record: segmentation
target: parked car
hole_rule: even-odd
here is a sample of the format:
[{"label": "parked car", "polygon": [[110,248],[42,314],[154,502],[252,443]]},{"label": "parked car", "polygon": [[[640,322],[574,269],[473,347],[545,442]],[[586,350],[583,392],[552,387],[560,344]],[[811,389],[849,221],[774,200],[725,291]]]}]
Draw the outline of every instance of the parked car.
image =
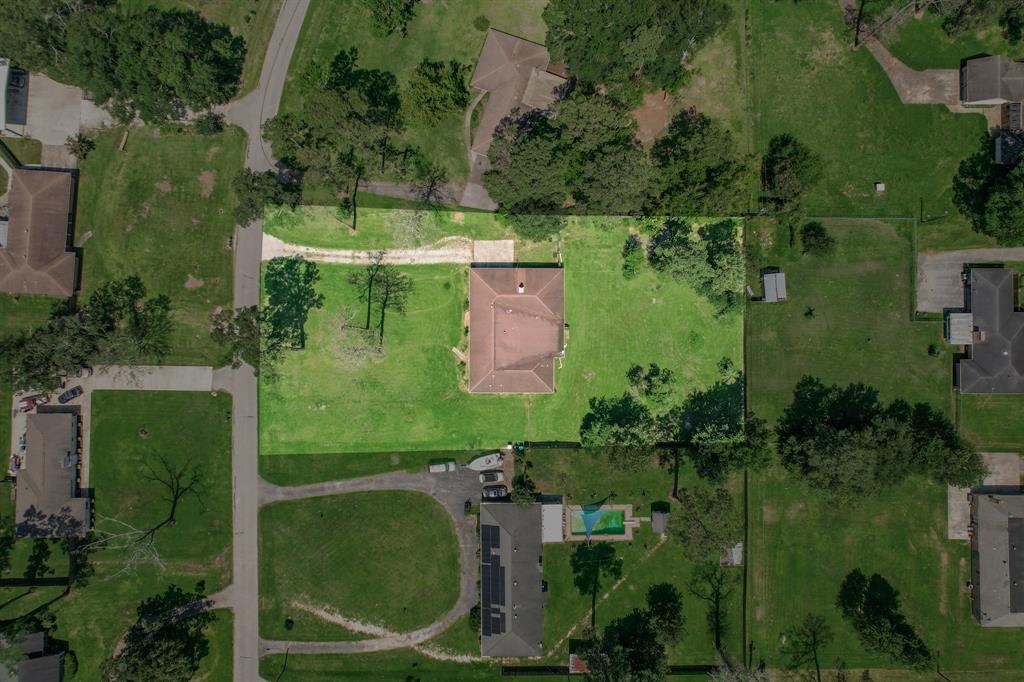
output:
[{"label": "parked car", "polygon": [[432,473],[443,473],[456,471],[457,466],[454,460],[446,460],[448,461],[430,463],[428,466],[428,471]]},{"label": "parked car", "polygon": [[506,486],[502,485],[498,485],[496,486],[491,486],[483,488],[482,495],[483,498],[490,499],[503,498],[508,496],[508,490]]},{"label": "parked car", "polygon": [[504,478],[503,472],[499,471],[488,471],[480,474],[479,479],[481,483],[498,483],[503,482]]},{"label": "parked car", "polygon": [[42,394],[36,394],[38,395],[29,396],[19,401],[19,409],[23,412],[29,412],[39,406],[47,404],[49,401],[49,397]]},{"label": "parked car", "polygon": [[83,390],[81,386],[76,386],[61,394],[58,398],[58,402],[63,405],[75,399],[83,394]]}]

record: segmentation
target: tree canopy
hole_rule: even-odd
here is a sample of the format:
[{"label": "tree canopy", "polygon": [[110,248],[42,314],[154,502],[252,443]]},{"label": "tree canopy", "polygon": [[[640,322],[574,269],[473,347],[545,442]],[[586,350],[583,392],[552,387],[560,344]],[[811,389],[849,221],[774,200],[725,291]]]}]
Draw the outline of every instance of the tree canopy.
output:
[{"label": "tree canopy", "polygon": [[101,672],[104,682],[121,682],[125,680],[150,680],[154,682],[186,682],[193,678],[199,667],[199,662],[210,650],[204,629],[217,618],[209,609],[210,603],[200,591],[188,592],[172,584],[163,593],[146,599],[137,607],[137,620],[128,630],[120,650],[102,664]]},{"label": "tree canopy", "polygon": [[1024,164],[1011,167],[995,164],[992,158],[992,140],[986,135],[977,151],[960,163],[957,174],[953,180],[953,201],[959,210],[972,224],[973,230],[994,237],[1000,245],[1024,245]]},{"label": "tree canopy", "polygon": [[255,220],[262,218],[266,207],[272,205],[286,205],[294,207],[299,201],[299,189],[295,184],[281,182],[274,171],[257,172],[244,167],[232,181],[232,188],[236,197],[235,220],[239,225],[247,226]]},{"label": "tree canopy", "polygon": [[731,7],[720,0],[609,0],[599,3],[570,0],[551,0],[542,14],[548,29],[546,43],[554,62],[565,62],[574,77],[591,84],[599,84],[626,100],[636,100],[644,90],[657,89],[676,90],[687,78],[686,66],[694,54],[723,28],[731,17]]},{"label": "tree canopy", "polygon": [[742,290],[745,276],[745,259],[736,224],[729,220],[703,225],[695,231],[689,221],[669,220],[658,234],[653,237],[649,250],[649,261],[654,268],[688,284],[712,303],[720,314],[729,313],[741,307],[745,300]]},{"label": "tree canopy", "polygon": [[289,167],[303,173],[303,184],[326,188],[335,194],[346,193],[353,199],[359,181],[372,172],[381,175],[391,172],[402,175],[412,167],[407,152],[399,149],[396,136],[404,128],[397,80],[393,74],[375,69],[365,69],[358,66],[358,51],[354,49],[339,52],[331,61],[310,61],[299,78],[306,93],[302,110],[277,115],[264,124],[264,135],[271,143],[275,154]]},{"label": "tree canopy", "polygon": [[91,92],[97,103],[106,104],[120,120],[129,121],[137,114],[146,122],[160,122],[180,117],[187,106],[196,112],[227,101],[236,93],[247,50],[243,38],[232,35],[227,26],[209,22],[197,12],[151,8],[126,10],[110,0],[31,0],[0,3],[0,54],[32,70],[46,72],[58,80],[73,83]]},{"label": "tree canopy", "polygon": [[136,364],[145,359],[160,359],[169,352],[172,327],[170,299],[164,294],[147,299],[146,287],[136,275],[104,284],[95,290],[84,303],[65,302],[56,306],[46,324],[29,332],[4,339],[0,346],[0,352],[12,370],[15,388],[29,390],[54,390],[60,386],[61,377],[93,364]]},{"label": "tree canopy", "polygon": [[819,157],[791,134],[782,134],[771,137],[768,150],[762,162],[762,174],[764,189],[769,192],[774,200],[781,204],[788,204],[799,200],[804,191],[819,181],[823,164]]},{"label": "tree canopy", "polygon": [[733,499],[725,488],[719,487],[696,486],[688,489],[681,489],[678,494],[679,504],[670,517],[669,532],[678,542],[684,554],[688,559],[699,562],[719,559],[723,552],[737,542],[741,536],[740,519]]},{"label": "tree canopy", "polygon": [[776,434],[781,462],[790,473],[835,501],[850,503],[870,496],[885,488],[898,484],[911,475],[927,476],[937,483],[969,487],[982,480],[985,470],[981,456],[960,437],[948,419],[929,405],[921,403],[912,405],[899,399],[886,406],[879,401],[877,390],[862,384],[825,386],[819,379],[804,377],[796,386],[793,400],[777,423]]},{"label": "tree canopy", "polygon": [[470,100],[470,93],[467,85],[470,69],[468,65],[453,61],[443,62],[424,59],[413,71],[406,86],[405,106],[408,118],[429,122],[436,122],[453,112],[463,112]]}]

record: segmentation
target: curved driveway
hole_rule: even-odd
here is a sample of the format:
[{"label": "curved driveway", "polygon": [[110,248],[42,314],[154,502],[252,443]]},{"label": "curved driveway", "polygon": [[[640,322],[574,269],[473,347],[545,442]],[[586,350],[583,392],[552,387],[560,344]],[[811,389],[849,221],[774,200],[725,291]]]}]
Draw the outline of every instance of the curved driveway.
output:
[{"label": "curved driveway", "polygon": [[259,506],[282,501],[295,500],[355,492],[398,490],[421,492],[430,495],[440,502],[451,515],[460,547],[460,595],[454,607],[431,625],[411,632],[364,640],[331,642],[260,640],[260,655],[283,653],[366,653],[414,646],[439,635],[470,610],[477,602],[476,586],[477,540],[476,517],[464,514],[465,500],[478,498],[480,490],[477,473],[467,469],[442,474],[397,472],[354,479],[287,487],[278,486],[259,479]]}]

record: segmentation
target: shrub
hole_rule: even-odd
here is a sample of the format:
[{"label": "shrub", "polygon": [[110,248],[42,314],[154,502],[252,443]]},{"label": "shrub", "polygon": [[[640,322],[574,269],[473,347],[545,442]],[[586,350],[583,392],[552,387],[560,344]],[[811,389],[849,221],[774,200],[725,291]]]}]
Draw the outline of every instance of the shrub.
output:
[{"label": "shrub", "polygon": [[469,66],[455,61],[441,62],[424,59],[413,71],[407,87],[408,116],[413,119],[428,121],[437,121],[449,113],[462,110],[467,106],[470,100],[470,93],[466,83],[470,71]]},{"label": "shrub", "polygon": [[803,253],[822,256],[830,254],[834,251],[835,245],[835,239],[828,232],[824,225],[819,222],[808,222],[801,228],[800,235],[802,245]]},{"label": "shrub", "polygon": [[645,261],[645,255],[640,237],[636,234],[631,233],[627,239],[622,249],[623,263],[622,267],[623,275],[626,279],[632,279],[636,277]]},{"label": "shrub", "polygon": [[224,119],[222,115],[212,111],[208,111],[197,116],[193,124],[196,131],[200,134],[208,136],[218,134],[224,130]]},{"label": "shrub", "polygon": [[69,136],[66,140],[65,146],[71,155],[80,160],[85,160],[89,154],[95,149],[96,143],[92,138],[85,136],[80,132],[73,136]]},{"label": "shrub", "polygon": [[486,16],[480,15],[473,20],[473,25],[477,30],[482,32],[486,32],[490,26],[490,21]]}]

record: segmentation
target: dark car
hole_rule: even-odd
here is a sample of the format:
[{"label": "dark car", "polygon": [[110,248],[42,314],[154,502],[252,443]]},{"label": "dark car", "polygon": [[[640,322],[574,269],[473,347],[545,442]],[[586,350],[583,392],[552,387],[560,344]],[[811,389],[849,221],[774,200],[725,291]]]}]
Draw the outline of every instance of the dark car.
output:
[{"label": "dark car", "polygon": [[58,398],[58,402],[61,404],[65,404],[73,400],[82,395],[83,391],[82,386],[76,386],[61,394]]},{"label": "dark car", "polygon": [[506,486],[502,485],[492,486],[483,488],[482,493],[482,497],[491,499],[498,498],[503,498],[508,496],[508,490]]}]

